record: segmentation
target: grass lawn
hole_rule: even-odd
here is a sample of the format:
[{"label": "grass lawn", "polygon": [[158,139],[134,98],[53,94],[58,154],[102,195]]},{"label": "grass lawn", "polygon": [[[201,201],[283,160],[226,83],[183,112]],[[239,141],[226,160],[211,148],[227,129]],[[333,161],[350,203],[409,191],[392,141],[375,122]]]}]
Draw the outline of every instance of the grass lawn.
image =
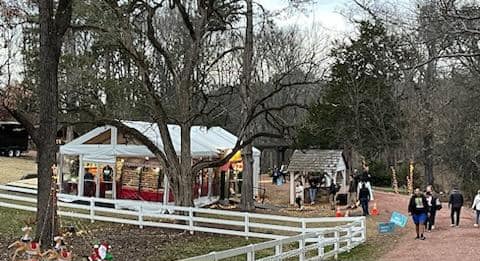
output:
[{"label": "grass lawn", "polygon": [[390,234],[379,234],[377,228],[377,222],[381,222],[378,217],[367,217],[367,242],[356,247],[350,253],[346,253],[339,255],[339,260],[364,261],[370,261],[376,260],[393,247],[398,241],[401,235],[405,231],[397,229],[394,233]]},{"label": "grass lawn", "polygon": [[[140,229],[135,226],[98,222],[92,223],[73,219],[61,218],[62,225],[74,225],[77,230],[76,235],[71,235],[66,237],[66,242],[73,250],[79,261],[82,256],[88,256],[92,248],[92,242],[96,240],[107,240],[112,246],[112,252],[116,260],[127,260],[131,261],[136,260],[175,260],[205,254],[214,251],[219,251],[256,243],[262,242],[262,239],[251,238],[248,240],[242,237],[216,235],[218,234],[196,233],[194,236],[179,230],[174,230],[151,228]],[[23,221],[35,216],[33,213],[4,208],[0,208],[0,249],[6,249],[9,244],[22,236],[21,228],[25,225]],[[7,260],[7,253],[5,250],[0,256],[0,260]]]},{"label": "grass lawn", "polygon": [[[219,251],[256,243],[262,242],[262,239],[251,238],[247,240],[242,237],[226,236],[214,234],[198,233],[191,235],[182,231],[174,230],[150,228],[140,229],[134,226],[98,222],[92,223],[73,219],[61,218],[62,225],[75,225],[78,234],[67,237],[66,243],[70,245],[77,256],[87,256],[91,250],[91,243],[95,240],[106,240],[110,242],[113,248],[113,253],[117,260],[175,260],[205,254],[214,251]],[[357,247],[350,252],[339,256],[339,260],[375,260],[393,245],[398,240],[398,232],[390,235],[379,235],[376,229],[378,217],[370,217],[367,221],[368,242]],[[21,228],[24,224],[23,220],[34,217],[34,213],[3,208],[0,208],[0,248],[5,250],[9,243],[14,241],[22,235]],[[259,252],[257,257],[264,256],[268,252]],[[0,254],[0,260],[5,260],[6,254]],[[245,260],[245,258],[232,259],[235,260]]]}]

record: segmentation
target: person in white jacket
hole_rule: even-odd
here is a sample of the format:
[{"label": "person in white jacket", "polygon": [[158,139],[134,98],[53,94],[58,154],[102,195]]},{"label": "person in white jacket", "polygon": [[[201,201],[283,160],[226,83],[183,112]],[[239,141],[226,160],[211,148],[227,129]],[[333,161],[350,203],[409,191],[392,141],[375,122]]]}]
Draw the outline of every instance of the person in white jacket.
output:
[{"label": "person in white jacket", "polygon": [[480,208],[480,190],[478,190],[473,202],[472,207],[473,211],[476,212],[476,217],[474,227],[478,227],[479,226]]},{"label": "person in white jacket", "polygon": [[301,181],[297,181],[295,191],[296,198],[295,200],[298,206],[299,210],[303,210],[303,205],[304,189],[303,185]]}]

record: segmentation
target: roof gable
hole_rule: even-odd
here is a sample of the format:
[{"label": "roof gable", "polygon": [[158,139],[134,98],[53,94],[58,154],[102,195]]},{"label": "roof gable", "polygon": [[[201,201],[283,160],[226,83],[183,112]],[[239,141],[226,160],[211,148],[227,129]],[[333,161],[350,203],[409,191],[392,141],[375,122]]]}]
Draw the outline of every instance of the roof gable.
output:
[{"label": "roof gable", "polygon": [[345,169],[345,164],[342,150],[295,150],[290,160],[290,163],[288,167],[288,171],[299,172],[325,172],[330,173],[335,172],[341,169]]}]

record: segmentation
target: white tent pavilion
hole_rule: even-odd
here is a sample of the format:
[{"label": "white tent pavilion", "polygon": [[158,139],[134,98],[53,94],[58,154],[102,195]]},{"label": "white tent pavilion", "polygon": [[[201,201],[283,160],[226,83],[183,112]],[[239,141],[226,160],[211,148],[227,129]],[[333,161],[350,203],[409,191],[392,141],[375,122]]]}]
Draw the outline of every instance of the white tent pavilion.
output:
[{"label": "white tent pavilion", "polygon": [[[70,156],[78,157],[78,181],[77,196],[84,196],[84,187],[85,163],[101,164],[106,165],[114,165],[122,158],[153,158],[154,154],[145,146],[136,141],[134,138],[119,132],[117,128],[113,126],[106,125],[94,129],[79,137],[71,142],[60,147],[60,160],[59,165],[61,170],[63,170],[65,156]],[[193,126],[191,130],[191,153],[193,159],[213,159],[221,157],[223,152],[233,148],[237,141],[237,137],[224,129],[220,127],[213,127],[209,128],[201,126]],[[163,150],[163,145],[157,125],[149,122],[131,121],[122,122],[129,127],[137,130],[144,135],[156,145],[159,149]],[[253,151],[254,163],[253,169],[255,194],[257,194],[260,170],[260,151],[254,147]],[[174,148],[179,156],[181,146],[180,127],[176,125],[168,125]],[[211,199],[212,181],[213,169],[208,169],[208,198]],[[112,197],[117,198],[115,179],[112,179]],[[165,191],[168,191],[168,179],[165,174],[163,182]],[[163,202],[169,202],[169,193],[163,193]],[[64,182],[64,176],[60,175],[59,183]],[[99,197],[98,181],[97,183],[96,197]],[[203,199],[199,196],[196,200],[201,202]],[[117,169],[113,168],[115,177]]]}]

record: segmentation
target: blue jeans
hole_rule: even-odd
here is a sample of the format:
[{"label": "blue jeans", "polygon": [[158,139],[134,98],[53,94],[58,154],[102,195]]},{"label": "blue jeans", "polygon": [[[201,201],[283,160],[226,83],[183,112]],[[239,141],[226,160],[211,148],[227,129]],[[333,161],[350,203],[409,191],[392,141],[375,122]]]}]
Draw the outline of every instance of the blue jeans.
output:
[{"label": "blue jeans", "polygon": [[369,202],[369,199],[367,198],[361,198],[360,201],[363,211],[363,216],[368,216],[369,214],[368,206]]},{"label": "blue jeans", "polygon": [[317,188],[310,188],[309,191],[310,202],[314,202],[316,198],[317,192]]}]

